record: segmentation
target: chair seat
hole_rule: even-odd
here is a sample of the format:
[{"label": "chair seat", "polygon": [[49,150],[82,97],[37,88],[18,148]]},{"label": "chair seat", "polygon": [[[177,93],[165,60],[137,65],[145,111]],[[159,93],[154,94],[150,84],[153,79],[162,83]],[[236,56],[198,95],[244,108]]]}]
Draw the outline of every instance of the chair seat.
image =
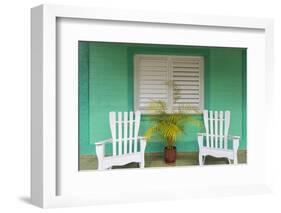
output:
[{"label": "chair seat", "polygon": [[110,167],[114,165],[115,166],[120,166],[125,165],[132,162],[140,163],[142,159],[142,154],[141,152],[137,152],[135,153],[134,153],[122,155],[108,156],[103,158],[104,167],[106,168]]},{"label": "chair seat", "polygon": [[227,149],[222,149],[206,147],[202,147],[201,152],[203,156],[207,156],[208,155],[216,157],[224,157],[228,158],[232,160],[234,159],[233,150]]}]

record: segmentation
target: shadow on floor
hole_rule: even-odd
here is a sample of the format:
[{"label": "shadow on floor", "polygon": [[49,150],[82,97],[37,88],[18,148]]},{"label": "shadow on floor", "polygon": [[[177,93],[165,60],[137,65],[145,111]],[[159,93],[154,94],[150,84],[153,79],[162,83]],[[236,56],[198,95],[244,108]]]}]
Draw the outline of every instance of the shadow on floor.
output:
[{"label": "shadow on floor", "polygon": [[19,200],[23,202],[23,203],[30,204],[31,204],[31,198],[29,197],[21,196],[23,197],[19,197]]}]

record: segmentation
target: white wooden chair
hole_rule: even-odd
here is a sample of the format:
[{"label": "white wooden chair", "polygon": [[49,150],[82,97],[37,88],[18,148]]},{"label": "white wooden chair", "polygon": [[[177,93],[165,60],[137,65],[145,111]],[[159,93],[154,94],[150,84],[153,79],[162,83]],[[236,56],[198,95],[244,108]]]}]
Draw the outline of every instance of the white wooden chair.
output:
[{"label": "white wooden chair", "polygon": [[[139,163],[140,168],[144,168],[145,164],[144,156],[146,144],[146,138],[138,136],[139,129],[141,116],[140,110],[135,112],[117,112],[109,112],[109,118],[112,138],[102,141],[95,143],[96,147],[96,152],[98,160],[98,170],[103,170],[110,169],[114,166],[119,166],[127,164],[133,162]],[[105,144],[109,142],[112,146],[112,156],[105,156]]]},{"label": "white wooden chair", "polygon": [[[206,133],[198,133],[199,157],[199,164],[202,165],[204,164],[206,156],[209,155],[215,157],[226,157],[231,165],[231,160],[233,160],[233,164],[238,164],[237,153],[239,145],[239,141],[240,137],[238,136],[229,136],[228,133],[230,122],[230,111],[210,111],[204,110],[203,113],[204,124]],[[232,147],[229,147],[228,140],[232,140]]]}]

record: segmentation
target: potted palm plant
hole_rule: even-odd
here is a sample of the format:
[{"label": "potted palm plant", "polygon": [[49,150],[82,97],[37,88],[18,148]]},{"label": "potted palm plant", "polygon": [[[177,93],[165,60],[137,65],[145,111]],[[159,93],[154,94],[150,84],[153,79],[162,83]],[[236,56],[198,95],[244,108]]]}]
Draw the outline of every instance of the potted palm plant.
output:
[{"label": "potted palm plant", "polygon": [[177,112],[168,113],[166,103],[160,100],[151,101],[150,108],[154,113],[150,117],[152,124],[145,133],[145,135],[149,140],[153,136],[160,136],[165,145],[164,152],[164,159],[166,163],[172,163],[176,161],[176,147],[175,145],[177,137],[185,133],[184,125],[188,122],[199,127],[203,124],[200,121],[194,118],[193,114],[187,113],[191,110],[195,110],[193,108],[186,106],[181,106]]}]

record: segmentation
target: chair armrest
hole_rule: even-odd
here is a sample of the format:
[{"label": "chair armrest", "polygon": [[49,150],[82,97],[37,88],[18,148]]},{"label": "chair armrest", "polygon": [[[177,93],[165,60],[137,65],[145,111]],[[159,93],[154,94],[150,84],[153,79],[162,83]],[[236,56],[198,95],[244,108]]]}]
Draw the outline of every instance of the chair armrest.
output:
[{"label": "chair armrest", "polygon": [[112,143],[112,138],[108,139],[102,141],[100,141],[93,143],[96,145],[102,145],[106,143]]},{"label": "chair armrest", "polygon": [[240,137],[241,136],[230,136],[231,139],[238,139],[239,141]]},{"label": "chair armrest", "polygon": [[[235,136],[229,135],[228,134],[227,139],[238,139],[239,141],[240,137],[241,136]],[[207,134],[205,133],[198,133],[198,136],[207,136]],[[212,137],[216,137],[217,136],[213,134]],[[224,138],[226,136],[223,135],[222,137]],[[210,137],[211,137],[210,133],[209,136]],[[218,137],[220,137],[219,134]]]},{"label": "chair armrest", "polygon": [[147,138],[143,136],[139,136],[138,139],[141,140],[147,140]]}]

